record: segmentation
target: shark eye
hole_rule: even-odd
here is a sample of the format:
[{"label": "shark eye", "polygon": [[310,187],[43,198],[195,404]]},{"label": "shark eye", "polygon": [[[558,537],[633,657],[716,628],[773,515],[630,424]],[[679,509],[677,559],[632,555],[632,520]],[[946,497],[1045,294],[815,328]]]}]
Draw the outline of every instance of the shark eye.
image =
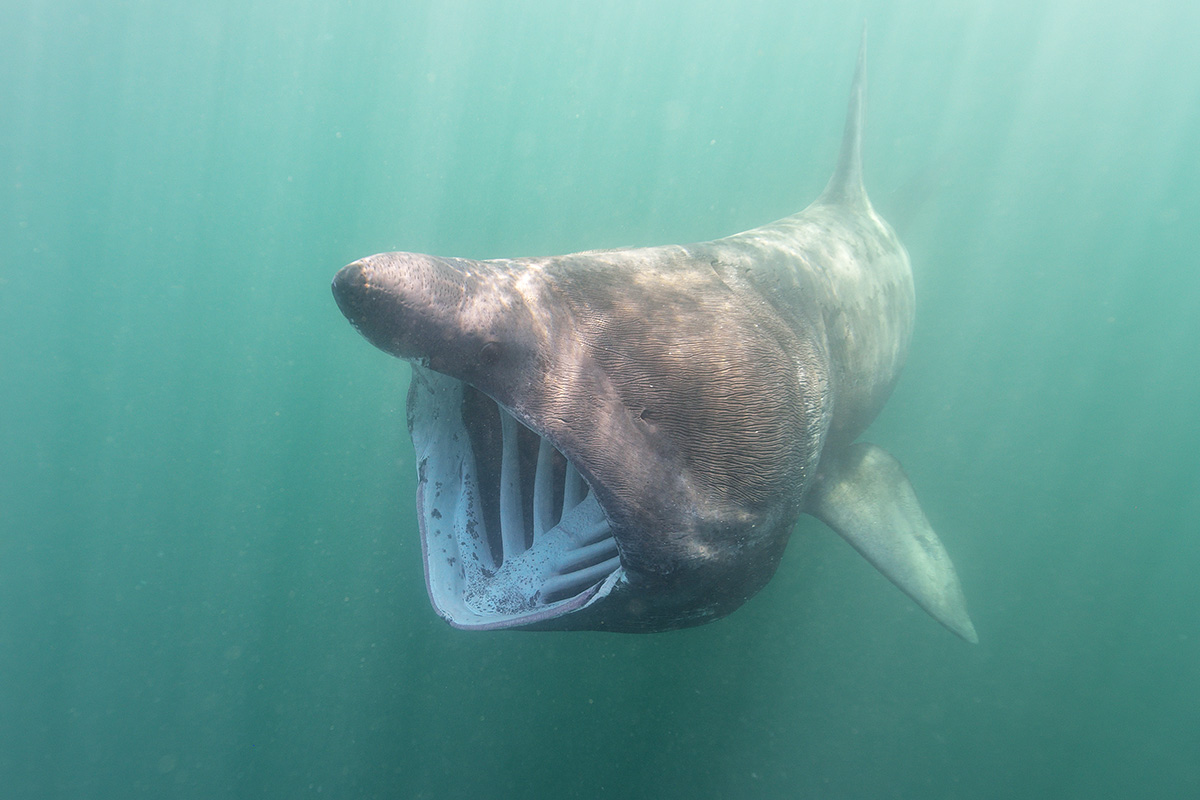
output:
[{"label": "shark eye", "polygon": [[493,341],[489,341],[483,345],[479,352],[478,359],[481,366],[486,367],[493,366],[499,362],[503,354],[503,347],[499,342]]}]

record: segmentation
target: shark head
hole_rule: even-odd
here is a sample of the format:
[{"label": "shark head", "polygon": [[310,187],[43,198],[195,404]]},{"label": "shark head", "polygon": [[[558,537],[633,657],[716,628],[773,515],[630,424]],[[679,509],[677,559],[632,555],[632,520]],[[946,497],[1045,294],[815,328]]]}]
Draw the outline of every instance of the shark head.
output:
[{"label": "shark head", "polygon": [[429,595],[436,611],[456,627],[474,629],[523,628],[655,631],[698,624],[731,612],[772,577],[817,464],[828,419],[826,364],[821,335],[807,335],[802,321],[782,319],[736,281],[737,267],[697,245],[583,253],[544,259],[477,261],[397,252],[370,256],[343,267],[332,283],[337,304],[353,325],[375,346],[413,364],[407,415],[418,463],[417,505]]}]

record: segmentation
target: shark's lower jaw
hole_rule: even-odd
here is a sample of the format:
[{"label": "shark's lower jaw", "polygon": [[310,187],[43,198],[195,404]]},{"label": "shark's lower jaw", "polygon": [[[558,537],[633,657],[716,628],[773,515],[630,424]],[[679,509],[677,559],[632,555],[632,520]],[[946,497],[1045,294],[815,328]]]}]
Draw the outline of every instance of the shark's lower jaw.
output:
[{"label": "shark's lower jaw", "polygon": [[408,406],[409,424],[418,460],[417,506],[428,591],[434,609],[454,626],[467,629],[497,629],[541,624],[586,607],[608,595],[623,578],[617,544],[604,511],[575,467],[547,440],[526,427],[488,397],[457,380],[414,364]]}]

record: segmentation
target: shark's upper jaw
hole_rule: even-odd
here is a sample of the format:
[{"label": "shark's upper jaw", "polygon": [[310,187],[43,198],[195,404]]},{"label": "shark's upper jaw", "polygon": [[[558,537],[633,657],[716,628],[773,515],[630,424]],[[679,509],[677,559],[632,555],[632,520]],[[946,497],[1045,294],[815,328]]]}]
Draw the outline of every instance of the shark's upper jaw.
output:
[{"label": "shark's upper jaw", "polygon": [[[608,518],[581,475],[548,440],[531,431],[488,397],[454,378],[414,365],[409,400],[409,423],[418,459],[417,504],[428,593],[434,608],[452,625],[466,629],[498,629],[547,623],[597,602],[625,578]],[[553,627],[573,627],[563,619]]]},{"label": "shark's upper jaw", "polygon": [[417,507],[429,594],[436,611],[456,627],[475,629],[520,627],[561,617],[607,595],[624,573],[608,517],[583,477],[552,443],[525,425],[492,396],[508,392],[506,381],[520,381],[527,372],[528,356],[538,349],[524,334],[523,299],[507,274],[488,264],[405,253],[385,253],[348,264],[334,279],[333,292],[344,314],[373,344],[412,363],[413,375],[408,404],[409,425],[417,455],[418,477]]}]

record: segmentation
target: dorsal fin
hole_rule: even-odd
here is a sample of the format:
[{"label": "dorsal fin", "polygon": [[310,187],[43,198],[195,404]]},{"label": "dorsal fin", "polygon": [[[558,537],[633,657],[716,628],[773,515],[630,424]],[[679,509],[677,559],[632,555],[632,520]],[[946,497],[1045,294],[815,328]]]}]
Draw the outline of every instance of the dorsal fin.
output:
[{"label": "dorsal fin", "polygon": [[866,28],[864,23],[847,113],[842,144],[836,169],[817,202],[823,204],[867,208],[869,204],[862,177],[861,145],[864,112],[866,71],[865,64]]}]

